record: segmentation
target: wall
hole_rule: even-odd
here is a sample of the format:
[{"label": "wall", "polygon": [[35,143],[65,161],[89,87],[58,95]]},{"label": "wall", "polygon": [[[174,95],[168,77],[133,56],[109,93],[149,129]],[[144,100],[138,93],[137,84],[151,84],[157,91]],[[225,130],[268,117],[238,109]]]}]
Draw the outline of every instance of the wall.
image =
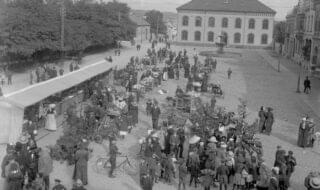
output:
[{"label": "wall", "polygon": [[[181,40],[181,33],[183,29],[188,31],[188,42],[200,42],[194,40],[194,34],[197,30],[201,32],[201,43],[214,43],[220,41],[218,37],[222,31],[226,32],[228,35],[228,45],[259,46],[267,46],[271,45],[273,36],[274,15],[270,14],[252,14],[238,13],[216,12],[192,11],[179,11],[178,16],[178,33],[177,42],[186,42]],[[247,44],[247,36],[249,33],[253,33],[255,37],[254,44]],[[207,35],[209,31],[215,32],[214,42],[209,42],[207,39]],[[241,43],[234,43],[234,34],[238,32],[241,34]],[[261,34],[268,34],[268,44],[261,44]],[[262,29],[262,22],[265,18],[269,20],[269,26],[268,30]],[[195,27],[195,20],[198,15],[202,18],[202,23],[201,27]],[[248,27],[250,18],[255,18],[255,29],[249,29]],[[189,26],[183,26],[182,23],[183,16],[189,16]],[[240,29],[235,28],[235,22],[236,18],[241,18],[242,21]],[[215,17],[215,27],[209,27],[208,22],[210,17]],[[228,18],[228,28],[222,28],[222,20],[224,17]]]},{"label": "wall", "polygon": [[136,43],[141,43],[141,38],[142,40],[143,41],[148,41],[150,38],[150,26],[138,26],[136,30],[136,37],[135,39]]}]

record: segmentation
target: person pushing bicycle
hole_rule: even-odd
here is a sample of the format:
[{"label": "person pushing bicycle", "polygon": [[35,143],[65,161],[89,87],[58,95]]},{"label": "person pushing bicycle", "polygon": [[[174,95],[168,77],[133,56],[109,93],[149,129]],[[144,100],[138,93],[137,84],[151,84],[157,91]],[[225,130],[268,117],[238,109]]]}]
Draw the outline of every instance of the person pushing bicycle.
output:
[{"label": "person pushing bicycle", "polygon": [[112,142],[111,140],[110,152],[109,150],[110,159],[109,159],[111,166],[109,173],[109,177],[111,178],[115,178],[115,175],[114,177],[113,173],[116,167],[116,161],[117,155],[121,154],[122,153],[118,152],[118,147],[116,146],[116,142],[114,139]]}]

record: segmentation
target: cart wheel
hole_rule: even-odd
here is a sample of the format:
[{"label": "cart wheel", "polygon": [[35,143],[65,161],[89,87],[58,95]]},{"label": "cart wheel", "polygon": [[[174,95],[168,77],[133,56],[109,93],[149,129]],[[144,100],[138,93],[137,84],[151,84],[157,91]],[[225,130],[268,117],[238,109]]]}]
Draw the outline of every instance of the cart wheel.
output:
[{"label": "cart wheel", "polygon": [[105,173],[110,169],[110,167],[107,159],[103,158],[99,158],[99,160],[98,158],[95,164],[95,168],[94,168],[96,172],[100,174]]}]

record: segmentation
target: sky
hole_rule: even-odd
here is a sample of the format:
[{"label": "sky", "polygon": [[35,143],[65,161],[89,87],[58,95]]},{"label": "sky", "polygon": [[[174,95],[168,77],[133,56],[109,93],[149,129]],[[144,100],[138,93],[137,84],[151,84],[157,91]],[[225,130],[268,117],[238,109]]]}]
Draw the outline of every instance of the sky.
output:
[{"label": "sky", "polygon": [[[161,11],[172,12],[176,12],[176,8],[185,3],[191,1],[189,0],[119,0],[117,1],[126,3],[133,9],[149,10],[154,9]],[[275,19],[279,21],[281,20],[285,20],[285,17],[290,10],[297,4],[298,0],[259,0],[263,3],[273,9],[277,12]]]}]

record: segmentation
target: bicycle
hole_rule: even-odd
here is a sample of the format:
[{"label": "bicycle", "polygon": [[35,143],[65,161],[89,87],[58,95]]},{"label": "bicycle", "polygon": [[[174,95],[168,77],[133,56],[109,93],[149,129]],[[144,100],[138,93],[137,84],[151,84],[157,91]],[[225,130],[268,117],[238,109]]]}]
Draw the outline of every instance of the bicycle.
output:
[{"label": "bicycle", "polygon": [[[135,161],[130,160],[128,156],[124,155],[123,156],[119,156],[117,157],[117,161],[115,169],[115,172],[127,173],[129,175],[137,175],[139,171],[138,170],[139,166],[138,165]],[[96,172],[100,174],[107,174],[111,167],[110,158],[108,157],[99,157],[96,162],[95,165]]]}]

